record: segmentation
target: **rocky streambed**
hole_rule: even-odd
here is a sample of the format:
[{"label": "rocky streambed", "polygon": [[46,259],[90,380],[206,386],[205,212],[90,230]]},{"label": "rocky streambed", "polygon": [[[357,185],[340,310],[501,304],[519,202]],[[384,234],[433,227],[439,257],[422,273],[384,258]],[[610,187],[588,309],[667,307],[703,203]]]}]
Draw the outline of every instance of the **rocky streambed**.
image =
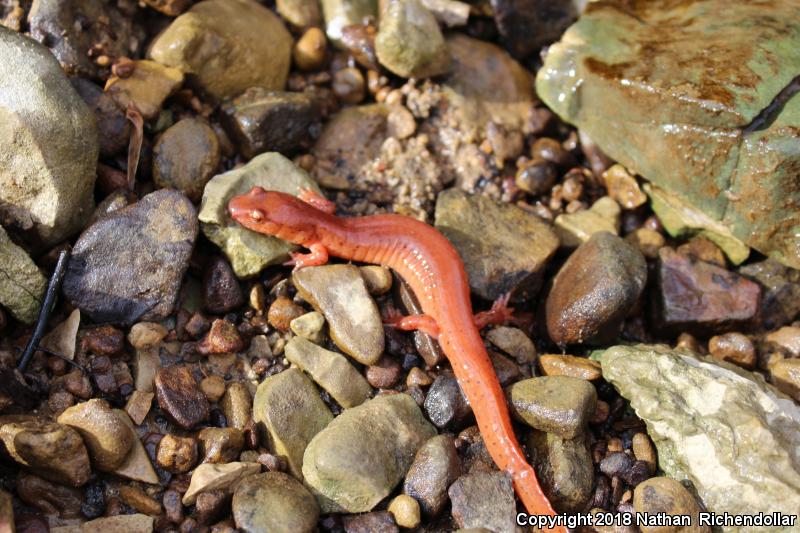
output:
[{"label": "rocky streambed", "polygon": [[[264,532],[519,531],[517,500],[509,477],[494,466],[462,390],[435,338],[383,325],[393,313],[419,314],[420,304],[403,279],[384,267],[339,261],[295,271],[283,265],[294,246],[245,229],[229,218],[227,202],[255,186],[295,194],[308,187],[334,201],[341,217],[396,212],[430,223],[450,239],[465,263],[476,313],[507,293],[515,310],[512,320],[481,332],[523,446],[556,512],[611,517],[616,526],[586,526],[586,532],[795,531],[795,524],[705,526],[699,512],[796,517],[800,509],[800,208],[798,204],[800,29],[796,0],[757,3],[714,0],[631,2],[400,0],[146,0],[0,1],[0,532]],[[70,252],[52,311],[45,306],[48,282],[63,251]],[[692,516],[690,527],[635,524],[643,514]]]}]

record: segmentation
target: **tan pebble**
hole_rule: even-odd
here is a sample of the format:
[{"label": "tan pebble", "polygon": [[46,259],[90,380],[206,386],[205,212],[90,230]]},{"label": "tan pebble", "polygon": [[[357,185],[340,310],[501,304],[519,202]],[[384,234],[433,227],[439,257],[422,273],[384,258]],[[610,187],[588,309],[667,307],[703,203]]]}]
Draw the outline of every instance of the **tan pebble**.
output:
[{"label": "tan pebble", "polygon": [[608,454],[616,452],[620,452],[624,451],[623,445],[621,439],[617,437],[613,437],[608,440],[607,447],[607,452]]},{"label": "tan pebble", "polygon": [[416,122],[410,111],[404,107],[398,106],[394,106],[388,116],[387,119],[388,134],[398,139],[405,139],[412,136],[416,130]]},{"label": "tan pebble", "polygon": [[210,402],[217,402],[225,392],[225,380],[219,376],[211,375],[203,379],[200,384],[200,388]]},{"label": "tan pebble", "polygon": [[603,178],[605,182],[609,195],[615,200],[625,209],[634,209],[642,205],[647,201],[647,197],[641,189],[634,176],[629,173],[622,165],[615,164],[603,173]]},{"label": "tan pebble", "polygon": [[122,501],[137,511],[152,516],[157,516],[161,514],[162,507],[160,503],[148,495],[140,488],[132,486],[122,486],[118,489]]},{"label": "tan pebble", "polygon": [[408,374],[406,379],[406,383],[407,387],[420,386],[427,386],[431,385],[433,381],[429,374],[423,370],[417,367],[412,367]]},{"label": "tan pebble", "polygon": [[[701,509],[694,497],[681,483],[673,479],[665,477],[654,477],[640,483],[634,490],[633,504],[634,510],[638,513],[665,513],[671,515],[689,515],[693,517],[691,526],[679,528],[682,533],[711,533],[709,526],[699,526],[698,515]],[[657,526],[648,526],[642,525],[640,529],[642,533],[667,533],[679,530],[673,527]]]},{"label": "tan pebble", "polygon": [[198,450],[196,439],[189,437],[183,437],[167,434],[160,441],[157,449],[156,460],[160,467],[172,473],[178,474],[187,472],[193,468],[197,461]]},{"label": "tan pebble", "polygon": [[398,526],[409,529],[413,529],[419,526],[421,519],[420,504],[412,497],[404,494],[400,494],[389,503],[388,510],[393,516]]},{"label": "tan pebble", "polygon": [[333,79],[332,88],[334,93],[339,100],[343,103],[352,105],[360,103],[364,99],[366,91],[365,82],[364,78],[360,70],[354,67],[349,67],[336,72]]},{"label": "tan pebble", "polygon": [[128,336],[128,341],[134,348],[139,349],[145,348],[159,344],[170,332],[165,327],[160,324],[152,322],[141,322],[132,326]]},{"label": "tan pebble", "polygon": [[751,340],[746,335],[735,332],[730,332],[724,334],[712,337],[709,341],[708,349],[711,355],[718,359],[732,363],[747,369],[754,369],[756,362],[756,353],[755,348]]},{"label": "tan pebble", "polygon": [[312,71],[321,67],[325,60],[327,43],[326,37],[323,31],[315,26],[305,31],[295,45],[293,51],[293,57],[295,65],[301,70],[308,71]]},{"label": "tan pebble", "polygon": [[677,248],[678,253],[691,257],[695,259],[716,265],[725,268],[726,262],[724,254],[719,247],[708,239],[698,236],[691,239]]},{"label": "tan pebble", "polygon": [[321,343],[325,336],[324,332],[325,320],[323,315],[316,311],[312,311],[292,320],[290,324],[291,331],[298,336],[316,343]]},{"label": "tan pebble", "polygon": [[651,229],[642,227],[627,235],[625,240],[638,248],[644,256],[650,259],[654,259],[658,257],[658,252],[666,243],[664,236],[657,232]]},{"label": "tan pebble", "polygon": [[651,475],[655,473],[657,466],[657,458],[655,449],[649,437],[646,433],[638,433],[633,436],[632,443],[633,452],[636,459],[647,463],[649,471]]},{"label": "tan pebble", "polygon": [[537,353],[535,346],[529,337],[521,329],[505,326],[500,326],[492,329],[486,334],[486,338],[495,346],[504,352],[514,357],[518,364],[527,364],[535,361]]},{"label": "tan pebble", "polygon": [[266,295],[264,287],[261,283],[256,283],[251,289],[249,295],[249,303],[252,308],[257,311],[262,312],[266,309]]},{"label": "tan pebble", "polygon": [[602,378],[601,366],[598,362],[585,358],[568,355],[547,354],[540,356],[539,360],[543,375],[551,376],[567,376],[590,380]]},{"label": "tan pebble", "polygon": [[792,326],[786,326],[771,332],[764,338],[765,343],[770,347],[778,350],[790,357],[796,358],[800,357],[800,327]]},{"label": "tan pebble", "polygon": [[402,91],[396,89],[389,92],[386,97],[386,103],[389,105],[398,105],[402,104],[403,100],[403,96]]},{"label": "tan pebble", "polygon": [[379,296],[385,294],[391,289],[393,281],[391,273],[387,267],[373,265],[359,267],[359,271],[366,285],[368,293],[373,296]]},{"label": "tan pebble", "polygon": [[800,359],[781,359],[773,364],[770,370],[772,382],[777,388],[797,401],[800,401]]},{"label": "tan pebble", "polygon": [[135,390],[131,395],[126,403],[125,410],[136,425],[140,425],[144,420],[151,409],[152,401],[154,397],[154,393]]},{"label": "tan pebble", "polygon": [[705,348],[694,336],[689,333],[680,333],[676,343],[676,348],[679,348],[691,351],[700,354],[705,354],[706,352]]}]

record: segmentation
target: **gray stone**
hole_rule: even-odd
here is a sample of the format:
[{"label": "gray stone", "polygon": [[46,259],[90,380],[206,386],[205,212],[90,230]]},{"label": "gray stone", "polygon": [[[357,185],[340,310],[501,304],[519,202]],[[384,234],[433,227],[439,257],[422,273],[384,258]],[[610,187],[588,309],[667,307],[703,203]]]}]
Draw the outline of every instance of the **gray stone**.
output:
[{"label": "gray stone", "polygon": [[773,3],[768,11],[750,1],[733,6],[724,0],[702,0],[691,2],[647,2],[632,4],[619,1],[591,3],[558,44],[551,46],[537,77],[537,93],[552,110],[597,141],[601,149],[613,159],[676,196],[728,229],[734,237],[789,266],[800,267],[800,191],[795,180],[800,151],[788,148],[798,145],[800,120],[800,95],[790,89],[800,57],[800,26],[796,25],[797,2],[784,0]]},{"label": "gray stone", "polygon": [[426,421],[414,400],[406,394],[391,394],[377,397],[342,413],[312,440],[306,449],[303,459],[303,472],[306,481],[317,497],[323,512],[367,512],[387,496],[402,479],[412,462],[415,454],[422,444],[436,433],[434,427]]},{"label": "gray stone", "polygon": [[546,315],[547,329],[551,339],[561,346],[584,343],[601,343],[617,336],[622,328],[623,320],[635,306],[645,286],[647,278],[647,267],[644,257],[636,248],[619,237],[607,232],[600,232],[592,235],[590,239],[575,250],[560,269],[554,280],[546,301]]},{"label": "gray stone", "polygon": [[533,431],[528,440],[528,449],[540,483],[549,500],[557,511],[565,513],[580,513],[593,495],[594,467],[591,454],[584,435],[580,434],[573,439],[564,439],[552,433]]},{"label": "gray stone", "polygon": [[[745,509],[750,513],[795,513],[800,506],[800,461],[797,454],[800,431],[800,407],[790,399],[777,391],[759,376],[730,364],[660,345],[614,346],[599,355],[605,376],[631,404],[637,414],[648,425],[648,433],[658,450],[659,467],[672,478],[691,481],[708,509],[717,513],[727,512],[733,514]],[[755,531],[759,528],[729,527],[722,531]],[[795,529],[776,527],[772,531],[791,531]]]},{"label": "gray stone", "polygon": [[255,533],[267,531],[279,533],[311,533],[316,530],[316,525],[319,515],[319,507],[313,495],[299,482],[290,476],[280,472],[269,472],[245,478],[235,489],[232,504],[232,511],[237,528],[245,533]]},{"label": "gray stone", "polygon": [[0,303],[17,319],[26,324],[32,324],[37,318],[42,302],[47,282],[37,266],[22,248],[13,243],[4,229],[0,225],[0,280]]},{"label": "gray stone", "polygon": [[292,280],[300,296],[324,316],[329,326],[329,335],[339,348],[362,364],[373,365],[379,360],[384,348],[384,335],[383,326],[378,308],[368,291],[357,267],[350,265],[341,264],[303,268],[293,273]]},{"label": "gray stone", "polygon": [[28,18],[31,36],[48,47],[69,76],[79,76],[91,78],[100,78],[108,72],[108,68],[100,66],[89,52],[98,45],[102,46],[103,53],[111,58],[128,57],[137,57],[145,38],[145,31],[136,23],[135,6],[104,0],[34,0]]},{"label": "gray stone", "polygon": [[430,77],[446,73],[451,62],[444,39],[434,16],[419,0],[389,0],[381,13],[379,29],[375,39],[375,50],[379,63],[398,76],[420,78]]},{"label": "gray stone", "polygon": [[191,203],[182,193],[172,190],[160,190],[147,195],[137,203],[104,216],[83,233],[74,246],[63,283],[63,291],[68,300],[94,321],[129,324],[142,320],[161,320],[173,312],[184,273],[187,268],[198,230],[196,211]]},{"label": "gray stone", "polygon": [[70,81],[80,96],[93,112],[96,120],[100,154],[106,157],[112,157],[128,146],[131,128],[131,124],[127,119],[123,110],[117,105],[109,94],[104,91],[102,87],[84,78],[71,78]]},{"label": "gray stone", "polygon": [[203,120],[196,118],[187,118],[179,121],[162,133],[153,149],[153,180],[160,188],[174,188],[179,190],[195,203],[201,199],[205,185],[214,175],[220,162],[221,155],[219,141],[213,129]]},{"label": "gray stone", "polygon": [[516,533],[516,506],[511,478],[508,474],[497,472],[479,472],[462,476],[452,484],[448,492],[452,503],[452,514],[455,522],[461,529],[484,528],[496,533]]},{"label": "gray stone", "polygon": [[293,92],[270,91],[260,87],[253,87],[231,100],[227,101],[221,106],[223,125],[227,131],[237,143],[237,148],[245,158],[250,159],[261,153],[268,151],[287,153],[297,150],[304,142],[308,141],[313,130],[319,130],[320,108],[316,101],[306,94]]},{"label": "gray stone", "polygon": [[512,299],[525,299],[535,296],[541,284],[545,266],[558,248],[559,242],[551,228],[538,217],[510,204],[499,204],[482,195],[470,195],[453,187],[439,194],[436,202],[435,225],[454,245],[462,259],[473,291],[484,299],[493,300],[508,292],[512,292]]},{"label": "gray stone", "polygon": [[149,58],[167,66],[177,68],[199,83],[204,90],[216,99],[223,99],[235,96],[250,87],[256,86],[271,90],[283,90],[287,79],[291,60],[292,38],[277,15],[254,0],[205,0],[196,4],[185,13],[176,18],[151,44],[148,54]]},{"label": "gray stone", "polygon": [[523,58],[537,51],[544,46],[557,40],[577,16],[576,3],[572,0],[492,0],[491,4],[495,22],[505,45],[514,56]]},{"label": "gray stone", "polygon": [[446,434],[434,436],[423,444],[418,451],[406,475],[403,487],[404,493],[409,495],[419,502],[423,513],[430,518],[437,517],[444,509],[448,501],[448,488],[461,474],[461,462],[456,450],[453,437]]},{"label": "gray stone", "polygon": [[93,192],[99,150],[95,121],[92,113],[71,85],[58,63],[45,47],[15,31],[0,26],[0,54],[4,59],[0,64],[0,145],[5,147],[0,154],[0,220],[4,226],[15,228],[37,247],[44,247],[54,244],[75,233],[88,219],[94,207]]},{"label": "gray stone", "polygon": [[595,388],[587,380],[565,376],[544,376],[532,378],[517,382],[508,389],[511,411],[518,418],[530,426],[559,436],[566,439],[571,439],[581,434],[594,411],[597,399]]},{"label": "gray stone", "polygon": [[760,314],[765,328],[769,330],[791,323],[800,313],[800,271],[785,266],[774,260],[768,259],[764,261],[751,263],[740,268],[738,273],[758,283],[762,289],[761,307]]},{"label": "gray stone", "polygon": [[264,267],[280,263],[288,259],[290,251],[295,249],[293,245],[279,239],[247,230],[230,218],[227,207],[229,200],[234,196],[247,193],[255,186],[296,195],[305,187],[319,192],[318,186],[305,172],[283,156],[277,153],[270,152],[255,157],[244,166],[215,176],[206,185],[198,217],[204,235],[223,250],[238,277],[248,277],[258,274]]},{"label": "gray stone", "polygon": [[292,368],[265,379],[258,387],[253,403],[253,418],[267,435],[270,449],[273,453],[287,457],[290,472],[301,480],[304,474],[302,467],[304,466],[303,455],[312,439],[330,423],[333,417],[330,411],[320,398],[319,393],[311,380],[299,369]]},{"label": "gray stone", "polygon": [[361,404],[371,395],[372,389],[360,372],[341,355],[323,348],[301,337],[294,337],[287,344],[284,350],[287,360],[305,371],[343,407],[350,408]]}]

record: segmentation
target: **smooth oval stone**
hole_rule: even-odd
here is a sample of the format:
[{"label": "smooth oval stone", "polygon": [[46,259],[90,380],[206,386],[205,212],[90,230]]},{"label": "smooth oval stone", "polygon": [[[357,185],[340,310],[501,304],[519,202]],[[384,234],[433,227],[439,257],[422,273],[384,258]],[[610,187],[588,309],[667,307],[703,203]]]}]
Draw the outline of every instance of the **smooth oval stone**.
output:
[{"label": "smooth oval stone", "polygon": [[417,452],[405,478],[403,491],[418,501],[424,514],[428,517],[436,517],[442,512],[448,501],[448,488],[461,474],[461,462],[456,449],[453,436],[445,434],[433,437],[424,443]]},{"label": "smooth oval stone", "polygon": [[402,77],[424,78],[439,75],[447,72],[451,60],[444,40],[434,15],[418,0],[389,0],[381,14],[379,29],[375,39],[375,49],[378,60],[382,65],[395,74]]},{"label": "smooth oval stone", "polygon": [[593,385],[582,379],[563,376],[544,376],[532,378],[517,382],[508,389],[511,410],[514,415],[532,427],[569,439],[574,438],[582,432],[594,410],[598,395]]},{"label": "smooth oval stone", "polygon": [[229,384],[220,402],[220,405],[227,420],[228,426],[241,430],[244,430],[248,422],[251,420],[253,401],[251,394],[247,387],[244,383],[237,382]]},{"label": "smooth oval stone", "polygon": [[293,337],[284,349],[287,360],[296,365],[307,373],[343,407],[350,408],[361,404],[371,395],[372,389],[360,372],[341,355],[323,348],[301,337]]},{"label": "smooth oval stone", "polygon": [[310,379],[299,369],[291,368],[278,374],[266,378],[258,387],[253,403],[253,418],[262,428],[268,436],[271,451],[276,454],[286,456],[291,474],[302,480],[303,455],[308,445],[317,434],[330,423],[333,417],[329,409],[320,398],[318,390]]},{"label": "smooth oval stone", "polygon": [[66,409],[58,418],[58,422],[75,428],[81,435],[88,449],[94,466],[100,471],[112,471],[122,464],[133,446],[134,438],[130,430],[104,399],[92,399]]},{"label": "smooth oval stone", "polygon": [[147,195],[137,203],[104,216],[82,234],[73,248],[63,283],[63,291],[68,300],[95,322],[129,324],[142,320],[160,320],[170,315],[173,311],[198,231],[197,214],[192,204],[182,193],[172,190],[159,190]]},{"label": "smooth oval stone", "polygon": [[435,429],[423,416],[415,401],[407,394],[391,394],[377,397],[351,409],[346,410],[315,436],[306,449],[303,459],[303,472],[306,482],[316,493],[323,512],[347,512],[352,513],[369,511],[392,491],[405,474],[412,462],[415,454],[422,444],[436,433]]},{"label": "smooth oval stone", "polygon": [[203,0],[177,18],[151,43],[148,56],[161,64],[179,69],[197,81],[204,90],[217,100],[235,96],[250,87],[257,86],[272,90],[283,90],[288,74],[291,57],[292,38],[277,16],[254,0]]},{"label": "smooth oval stone", "polygon": [[593,235],[588,241],[577,248],[564,264],[556,276],[546,301],[546,312],[547,330],[552,340],[561,346],[584,343],[601,343],[616,337],[621,329],[623,320],[631,311],[644,288],[647,278],[647,268],[644,257],[636,248],[619,237],[607,232],[601,232]]},{"label": "smooth oval stone", "polygon": [[51,481],[76,487],[84,485],[91,475],[88,452],[79,433],[69,426],[46,421],[34,417],[20,416],[0,417],[0,437],[9,455],[17,462],[25,466],[38,475]]},{"label": "smooth oval stone", "polygon": [[[653,515],[663,514],[672,515],[687,515],[692,517],[692,526],[680,528],[681,533],[705,533],[711,531],[710,527],[699,525],[698,515],[701,509],[694,497],[680,482],[668,477],[654,477],[639,484],[634,490],[633,504],[635,512]],[[666,530],[662,527],[652,526],[640,526],[642,533],[660,533]]]},{"label": "smooth oval stone", "polygon": [[[18,231],[38,247],[45,247],[59,242],[78,231],[89,218],[94,206],[93,194],[99,149],[94,116],[67,79],[58,62],[45,47],[19,33],[0,26],[0,79],[0,144],[4,147],[0,162],[0,216],[5,227]],[[41,2],[53,6],[58,1]]]},{"label": "smooth oval stone", "polygon": [[169,128],[160,136],[153,149],[153,180],[160,188],[174,188],[180,190],[191,200],[196,202],[201,199],[205,185],[214,175],[220,162],[220,148],[218,139],[215,133],[207,123],[197,118],[187,118],[179,121]]},{"label": "smooth oval stone", "polygon": [[320,511],[316,499],[301,483],[288,475],[280,472],[269,472],[245,478],[234,491],[232,506],[233,515],[237,528],[246,533],[256,533],[264,531],[279,533],[310,533],[315,531]]},{"label": "smooth oval stone", "polygon": [[344,264],[303,268],[293,273],[292,280],[300,296],[324,316],[329,325],[329,331],[331,338],[339,348],[362,364],[373,365],[379,360],[384,348],[384,335],[383,326],[378,308],[368,291],[357,267]]}]

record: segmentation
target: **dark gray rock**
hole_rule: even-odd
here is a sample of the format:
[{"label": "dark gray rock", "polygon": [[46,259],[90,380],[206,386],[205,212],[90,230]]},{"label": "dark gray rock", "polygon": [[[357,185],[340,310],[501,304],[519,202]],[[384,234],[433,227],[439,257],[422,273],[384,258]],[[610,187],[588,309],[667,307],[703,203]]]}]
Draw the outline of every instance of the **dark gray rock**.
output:
[{"label": "dark gray rock", "polygon": [[124,113],[108,93],[104,92],[102,87],[89,80],[82,78],[71,78],[70,82],[84,101],[94,113],[97,126],[98,141],[101,155],[107,157],[117,154],[128,145],[131,126]]},{"label": "dark gray rock", "polygon": [[469,403],[454,375],[447,373],[436,377],[425,398],[424,407],[427,416],[439,429],[457,430],[462,429],[472,414]]},{"label": "dark gray rock", "polygon": [[523,58],[537,51],[543,46],[556,41],[577,16],[575,4],[572,0],[491,0],[491,4],[494,15],[494,19],[505,46],[511,54],[519,58]]},{"label": "dark gray rock", "polygon": [[128,324],[141,320],[161,320],[173,311],[183,276],[187,268],[198,230],[197,214],[190,201],[181,193],[171,190],[159,190],[146,196],[137,203],[107,215],[86,230],[77,241],[68,265],[62,289],[68,300],[94,321],[111,323]]},{"label": "dark gray rock", "polygon": [[462,474],[460,459],[456,450],[454,440],[451,435],[443,434],[433,437],[424,443],[417,453],[404,481],[403,491],[419,502],[422,512],[428,517],[436,517],[442,512],[448,501],[448,487]]}]

